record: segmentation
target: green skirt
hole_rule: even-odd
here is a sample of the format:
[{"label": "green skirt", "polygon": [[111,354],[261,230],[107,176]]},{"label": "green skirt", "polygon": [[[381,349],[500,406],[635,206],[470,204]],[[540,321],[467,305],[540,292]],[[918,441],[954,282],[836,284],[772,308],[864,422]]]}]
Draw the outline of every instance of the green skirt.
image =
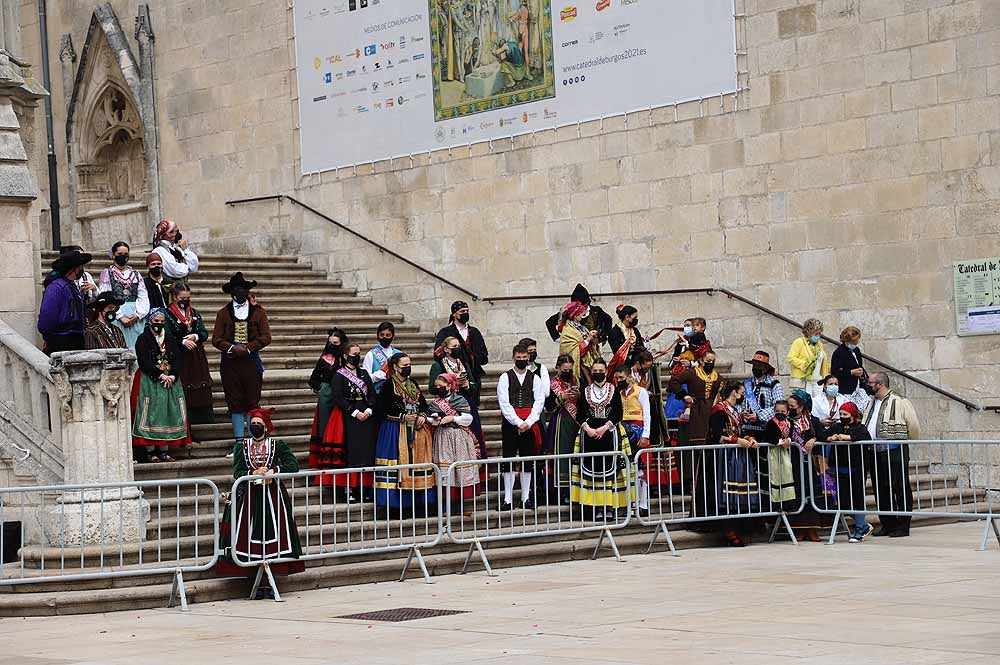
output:
[{"label": "green skirt", "polygon": [[132,401],[133,415],[133,424],[132,431],[133,445],[157,446],[168,445],[185,445],[191,442],[189,431],[186,405],[183,388],[179,382],[167,387],[141,372],[137,372],[133,381]]}]

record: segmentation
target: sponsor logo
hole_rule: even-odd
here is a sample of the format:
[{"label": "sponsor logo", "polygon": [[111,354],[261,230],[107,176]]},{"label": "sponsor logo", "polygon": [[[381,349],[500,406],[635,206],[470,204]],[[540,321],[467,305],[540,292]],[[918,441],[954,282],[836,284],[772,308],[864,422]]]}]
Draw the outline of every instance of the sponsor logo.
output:
[{"label": "sponsor logo", "polygon": [[402,84],[409,83],[412,81],[412,76],[404,76],[406,77],[401,77],[398,79],[398,83],[402,85]]},{"label": "sponsor logo", "polygon": [[328,16],[330,14],[330,10],[326,8],[324,8],[320,11],[319,16],[324,17]]},{"label": "sponsor logo", "polygon": [[562,47],[565,48],[578,45],[580,41],[575,39],[570,41],[564,42],[562,43]]},{"label": "sponsor logo", "polygon": [[330,64],[334,64],[341,63],[343,58],[340,54],[336,54],[327,57],[327,62]]},{"label": "sponsor logo", "polygon": [[401,95],[396,98],[397,105],[402,106],[404,103],[409,101],[409,100]]},{"label": "sponsor logo", "polygon": [[384,83],[385,86],[390,87],[394,86],[396,82],[392,79],[389,80],[386,80]]},{"label": "sponsor logo", "polygon": [[398,41],[399,45],[399,48],[402,50],[406,48],[407,42],[406,37],[405,35],[401,35]]},{"label": "sponsor logo", "polygon": [[386,68],[389,69],[393,68],[394,67],[393,62],[391,59],[387,59],[387,63]]},{"label": "sponsor logo", "polygon": [[526,111],[522,116],[522,123],[527,123],[529,119],[528,113]]},{"label": "sponsor logo", "polygon": [[366,0],[359,0],[359,4],[360,8],[367,8],[370,1]]},{"label": "sponsor logo", "polygon": [[603,11],[610,7],[611,3],[611,0],[599,0],[596,4],[596,10],[599,12]]},{"label": "sponsor logo", "polygon": [[381,66],[379,62],[377,60],[374,64],[374,71],[381,71]]},{"label": "sponsor logo", "polygon": [[315,97],[314,97],[312,101],[314,102],[318,102],[323,101],[327,99],[327,95],[323,95]]},{"label": "sponsor logo", "polygon": [[424,41],[424,36],[420,35],[414,35],[416,36],[412,36],[411,41],[414,43],[418,43]]},{"label": "sponsor logo", "polygon": [[416,79],[419,80],[423,80],[427,78],[427,75],[422,73],[417,73],[416,75]]},{"label": "sponsor logo", "polygon": [[624,6],[631,6],[639,4],[639,0],[621,0],[621,5]]},{"label": "sponsor logo", "polygon": [[364,56],[372,56],[376,54],[377,48],[376,44],[371,44],[364,47]]},{"label": "sponsor logo", "polygon": [[356,113],[365,113],[369,111],[368,107],[363,105],[360,105],[356,107],[355,108]]},{"label": "sponsor logo", "polygon": [[551,111],[547,108],[546,107],[543,111],[543,117],[546,119],[551,119],[556,118],[558,114],[556,112],[552,111]]},{"label": "sponsor logo", "polygon": [[589,34],[588,40],[591,45],[599,41],[601,41],[604,37],[604,32],[599,31]]},{"label": "sponsor logo", "polygon": [[367,87],[362,87],[360,88],[354,89],[350,92],[357,94],[358,93],[363,93],[367,91]]},{"label": "sponsor logo", "polygon": [[343,80],[344,78],[344,73],[342,72],[338,72],[336,75],[336,80]]},{"label": "sponsor logo", "polygon": [[401,65],[410,62],[409,58],[403,58],[398,61],[399,62],[397,63]]},{"label": "sponsor logo", "polygon": [[332,99],[338,97],[342,97],[347,95],[348,94],[344,91],[340,91],[340,92],[333,93],[330,97]]},{"label": "sponsor logo", "polygon": [[438,143],[440,143],[444,141],[446,137],[445,131],[443,127],[437,127],[435,131],[435,138]]},{"label": "sponsor logo", "polygon": [[395,105],[395,100],[391,98],[390,98],[385,101],[385,104],[386,108],[393,108]]},{"label": "sponsor logo", "polygon": [[355,11],[358,9],[357,4],[357,0],[350,0],[348,1],[349,11]]},{"label": "sponsor logo", "polygon": [[566,22],[574,20],[578,16],[578,12],[577,7],[573,6],[565,6],[560,12],[560,17],[561,21]]},{"label": "sponsor logo", "polygon": [[563,86],[570,85],[581,83],[586,81],[586,75],[582,75],[580,76],[570,77],[563,80]]},{"label": "sponsor logo", "polygon": [[362,53],[360,48],[356,48],[353,53],[347,55],[349,56],[346,57],[350,57],[353,55],[356,59],[360,58]]},{"label": "sponsor logo", "polygon": [[379,84],[377,81],[372,83],[371,89],[373,93],[378,91],[379,89]]},{"label": "sponsor logo", "polygon": [[415,54],[412,58],[413,61],[421,60],[425,58],[425,54],[423,53],[418,53],[420,54]]},{"label": "sponsor logo", "polygon": [[495,123],[489,122],[484,121],[480,123],[480,128],[481,130],[485,130],[493,127]]},{"label": "sponsor logo", "polygon": [[631,27],[631,23],[622,23],[624,24],[615,25],[613,29],[614,36],[619,36],[624,34],[628,32]]},{"label": "sponsor logo", "polygon": [[390,50],[396,48],[396,42],[383,42],[378,45],[383,50]]},{"label": "sponsor logo", "polygon": [[426,92],[422,92],[415,95],[414,99],[420,99],[424,98],[428,96]]},{"label": "sponsor logo", "polygon": [[319,70],[322,66],[322,59],[318,57],[314,57],[313,63],[314,69]]},{"label": "sponsor logo", "polygon": [[346,73],[347,77],[351,77],[355,76],[357,72],[353,69],[349,69]]},{"label": "sponsor logo", "polygon": [[382,103],[380,102],[375,102],[374,105],[373,105],[376,110],[378,110],[382,108]]},{"label": "sponsor logo", "polygon": [[328,72],[324,74],[324,83],[328,84],[332,83],[332,73]]}]

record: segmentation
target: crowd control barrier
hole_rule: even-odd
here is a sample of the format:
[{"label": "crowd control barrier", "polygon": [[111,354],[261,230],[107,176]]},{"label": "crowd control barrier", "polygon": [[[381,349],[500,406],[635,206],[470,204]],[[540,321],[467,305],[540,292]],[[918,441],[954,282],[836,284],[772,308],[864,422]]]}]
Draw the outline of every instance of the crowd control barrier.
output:
[{"label": "crowd control barrier", "polygon": [[1000,489],[1000,441],[958,440],[900,440],[822,443],[823,455],[810,459],[811,473],[826,473],[829,491],[814,491],[810,498],[811,505],[818,513],[834,515],[829,543],[833,544],[841,530],[850,531],[846,517],[855,513],[878,514],[886,531],[898,530],[908,532],[911,517],[935,517],[985,519],[980,551],[986,549],[991,529],[999,544],[1000,536],[994,504],[995,495]]},{"label": "crowd control barrier", "polygon": [[[262,580],[267,579],[277,602],[280,598],[272,570],[272,566],[300,561],[401,551],[409,551],[400,579],[404,579],[412,562],[416,560],[426,582],[433,582],[420,550],[440,544],[443,534],[441,519],[441,472],[438,466],[430,463],[329,470],[315,470],[259,476],[244,476],[234,483],[230,499],[228,526],[222,527],[229,537],[224,552],[237,566],[258,569],[251,596],[255,596]],[[296,557],[296,543],[302,552]]]},{"label": "crowd control barrier", "polygon": [[655,527],[646,552],[651,552],[661,534],[672,555],[678,555],[669,531],[670,526],[735,520],[775,518],[768,542],[773,542],[780,528],[784,527],[793,544],[798,544],[787,516],[801,513],[806,504],[808,491],[803,473],[804,453],[760,442],[756,448],[744,448],[734,445],[709,445],[642,449],[635,454],[635,491],[642,506],[648,496],[648,512],[640,509],[636,518],[641,525]]},{"label": "crowd control barrier", "polygon": [[[0,552],[9,553],[0,565],[0,586],[162,575],[172,576],[172,586],[168,608],[179,598],[182,609],[188,609],[183,574],[212,569],[218,559],[220,494],[216,484],[204,479],[139,481],[123,483],[32,486],[0,488]],[[11,532],[18,532],[15,543],[5,542]]]},{"label": "crowd control barrier", "polygon": [[[625,528],[631,520],[634,499],[633,467],[628,456],[620,452],[594,452],[588,453],[487,459],[455,462],[450,465],[446,474],[447,514],[447,534],[453,542],[469,546],[462,573],[467,571],[475,552],[489,574],[494,575],[483,545],[491,542],[529,537],[551,537],[571,534],[600,533],[591,558],[596,558],[605,542],[620,562],[621,556],[612,532]],[[504,495],[510,487],[512,505],[504,505]]]}]

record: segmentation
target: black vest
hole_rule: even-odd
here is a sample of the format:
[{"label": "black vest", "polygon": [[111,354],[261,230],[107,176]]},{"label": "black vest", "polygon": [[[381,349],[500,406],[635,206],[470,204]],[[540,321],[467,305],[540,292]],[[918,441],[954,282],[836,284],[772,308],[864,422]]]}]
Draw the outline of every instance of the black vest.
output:
[{"label": "black vest", "polygon": [[533,408],[534,400],[533,388],[535,375],[529,370],[526,372],[523,385],[519,383],[519,378],[513,369],[507,371],[508,383],[508,392],[510,404],[514,408]]}]

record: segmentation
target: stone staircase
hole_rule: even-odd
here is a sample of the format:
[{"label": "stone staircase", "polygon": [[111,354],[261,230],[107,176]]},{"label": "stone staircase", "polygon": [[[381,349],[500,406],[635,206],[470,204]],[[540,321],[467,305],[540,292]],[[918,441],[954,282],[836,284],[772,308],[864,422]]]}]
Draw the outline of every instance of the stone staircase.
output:
[{"label": "stone staircase", "polygon": [[[423,330],[336,282],[293,257],[202,256],[200,271],[191,278],[193,304],[204,314],[210,331],[215,312],[229,300],[220,288],[237,269],[260,284],[254,292],[269,314],[274,342],[261,353],[265,369],[262,405],[275,407],[274,420],[278,436],[285,440],[305,467],[315,398],[306,382],[331,326],[342,327],[365,351],[375,343],[375,327],[383,320],[393,321],[397,328],[397,345],[414,357],[414,378],[425,388],[433,348],[433,331]],[[76,582],[53,582],[17,587],[0,587],[0,616],[97,612],[162,606],[169,593],[169,575]],[[224,457],[232,448],[232,435],[217,371],[219,354],[209,347],[208,355],[215,379],[216,424],[193,426],[194,443],[174,463],[142,464],[135,466],[135,480],[208,478],[224,493],[232,486],[231,460]],[[146,559],[159,548],[189,557],[212,550],[212,515],[206,514],[204,500],[195,515],[193,498],[184,493],[178,511],[174,500],[164,501],[164,511],[152,500],[152,520],[147,526],[147,540],[142,549]],[[278,580],[283,592],[394,579],[399,577],[406,551],[307,561],[306,572]],[[595,533],[509,540],[488,544],[488,554],[493,567],[507,567],[589,557],[597,538]],[[481,414],[490,456],[499,456],[500,415],[495,393],[498,376],[507,366],[506,354],[496,349],[483,386]],[[200,602],[245,596],[248,590],[245,580],[219,579],[206,572],[186,575],[189,602]],[[424,555],[433,576],[461,570],[467,547],[444,543]],[[652,531],[634,524],[615,536],[623,555],[644,550]],[[717,542],[708,536],[678,530],[672,534],[678,548],[703,546]],[[298,486],[292,491],[301,519],[307,500],[314,508],[319,504],[319,489]],[[933,475],[940,487],[924,490],[938,499],[958,497],[955,479]],[[328,502],[325,518],[339,517],[341,535],[361,529],[362,525],[343,526],[347,505],[332,506]],[[26,566],[40,568],[44,557],[51,562],[54,548],[28,548]],[[914,486],[927,489],[930,476],[926,466],[912,464]],[[126,548],[126,563],[139,560],[139,545]],[[84,566],[97,565],[99,551],[86,551]],[[551,507],[538,509],[545,515],[566,514],[567,508]],[[54,256],[43,253],[43,273]],[[496,479],[488,487],[495,507]],[[100,260],[92,265],[94,275],[104,266]],[[300,532],[307,527],[300,519]]]}]

